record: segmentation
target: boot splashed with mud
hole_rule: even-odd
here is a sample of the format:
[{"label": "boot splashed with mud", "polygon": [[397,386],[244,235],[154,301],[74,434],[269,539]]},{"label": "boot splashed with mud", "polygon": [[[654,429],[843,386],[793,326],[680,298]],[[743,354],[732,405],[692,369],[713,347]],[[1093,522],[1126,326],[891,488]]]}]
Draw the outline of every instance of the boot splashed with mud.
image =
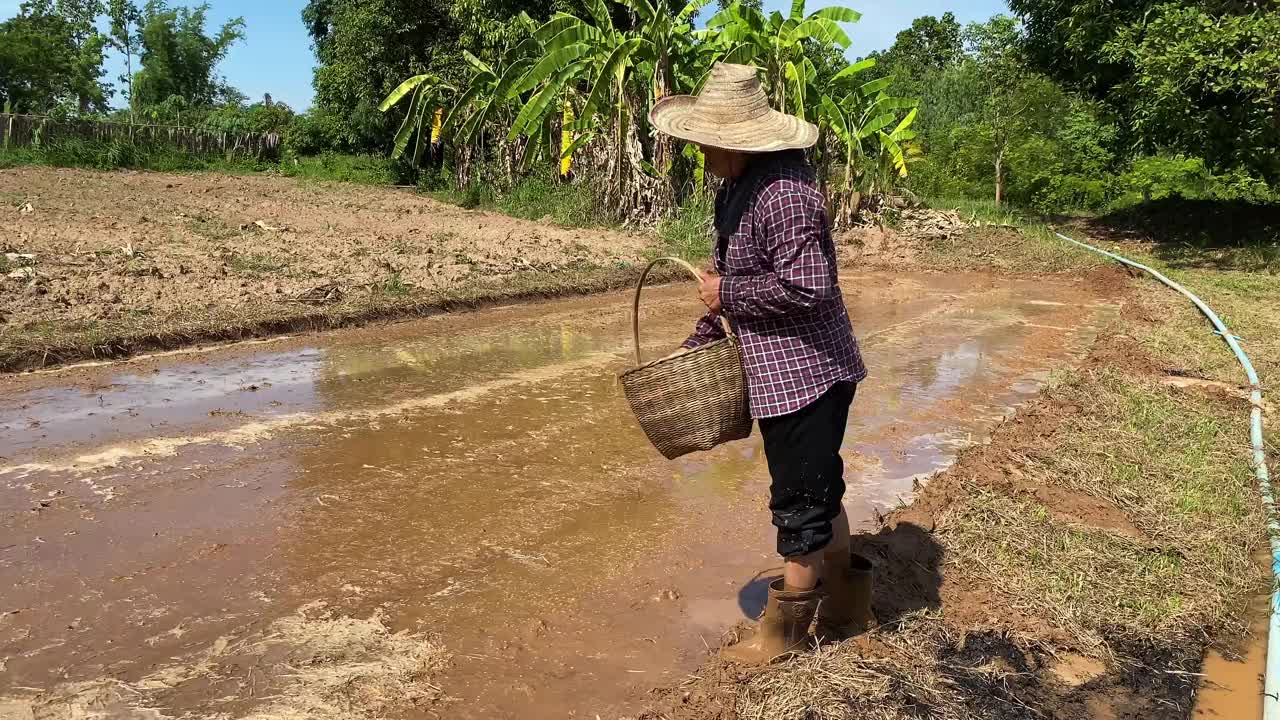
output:
[{"label": "boot splashed with mud", "polygon": [[817,635],[822,642],[846,639],[862,633],[878,624],[871,607],[874,570],[870,559],[843,549],[838,553],[829,554],[824,559],[823,582],[826,592],[818,611]]},{"label": "boot splashed with mud", "polygon": [[766,608],[753,634],[747,639],[724,649],[720,655],[728,661],[746,664],[764,664],[780,657],[804,650],[809,643],[808,631],[817,610],[822,593],[822,585],[806,591],[793,591],[784,589],[784,582],[781,577],[770,583]]}]

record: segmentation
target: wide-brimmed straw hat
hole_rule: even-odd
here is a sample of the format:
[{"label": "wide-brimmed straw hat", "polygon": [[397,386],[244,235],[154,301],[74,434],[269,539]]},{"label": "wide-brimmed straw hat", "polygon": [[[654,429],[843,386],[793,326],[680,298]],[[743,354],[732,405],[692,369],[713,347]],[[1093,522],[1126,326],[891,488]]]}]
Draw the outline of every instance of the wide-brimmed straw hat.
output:
[{"label": "wide-brimmed straw hat", "polygon": [[659,131],[677,138],[698,144],[747,153],[759,153],[809,147],[815,144],[818,134],[818,127],[799,118],[771,108],[755,67],[724,63],[715,63],[705,84],[698,96],[680,95],[663,98],[654,105],[649,114],[650,123]]}]

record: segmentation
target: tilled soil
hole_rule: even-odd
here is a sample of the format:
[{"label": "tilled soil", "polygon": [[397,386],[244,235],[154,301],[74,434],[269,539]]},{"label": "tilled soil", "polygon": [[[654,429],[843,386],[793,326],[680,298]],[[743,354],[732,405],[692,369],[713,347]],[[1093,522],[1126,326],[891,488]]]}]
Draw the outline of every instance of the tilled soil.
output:
[{"label": "tilled soil", "polygon": [[648,240],[641,236],[595,229],[570,229],[442,204],[411,191],[340,184],[308,184],[281,177],[168,174],[23,168],[0,172],[0,252],[0,334],[79,332],[100,343],[138,329],[180,326],[191,335],[201,322],[228,324],[265,315],[278,319],[362,301],[364,305],[403,305],[407,299],[429,295],[437,298],[479,283],[500,284],[519,275],[629,265],[637,261]]}]

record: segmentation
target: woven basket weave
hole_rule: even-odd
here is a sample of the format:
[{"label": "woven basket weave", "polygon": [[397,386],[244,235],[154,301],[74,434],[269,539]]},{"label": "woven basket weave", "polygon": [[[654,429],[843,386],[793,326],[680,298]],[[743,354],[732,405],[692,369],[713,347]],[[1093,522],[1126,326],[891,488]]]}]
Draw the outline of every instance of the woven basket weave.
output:
[{"label": "woven basket weave", "polygon": [[621,375],[620,380],[629,403],[639,423],[651,442],[666,458],[671,459],[696,451],[708,450],[722,443],[747,437],[752,429],[739,343],[727,320],[722,315],[727,337],[701,346],[685,353],[646,364],[642,364],[639,333],[639,312],[640,294],[649,271],[659,262],[673,262],[682,266],[697,278],[702,277],[694,267],[680,259],[665,257],[653,261],[642,273],[636,291],[633,307],[633,332],[637,367]]}]

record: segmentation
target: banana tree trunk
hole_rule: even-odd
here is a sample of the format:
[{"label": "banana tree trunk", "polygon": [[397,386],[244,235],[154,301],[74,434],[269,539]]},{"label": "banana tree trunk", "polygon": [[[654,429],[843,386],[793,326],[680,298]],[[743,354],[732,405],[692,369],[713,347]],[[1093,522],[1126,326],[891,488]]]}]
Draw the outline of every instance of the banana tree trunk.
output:
[{"label": "banana tree trunk", "polygon": [[562,178],[568,179],[572,171],[572,154],[567,152],[574,142],[574,134],[572,128],[575,119],[573,107],[567,99],[563,103],[562,112],[561,139],[559,173]]}]

